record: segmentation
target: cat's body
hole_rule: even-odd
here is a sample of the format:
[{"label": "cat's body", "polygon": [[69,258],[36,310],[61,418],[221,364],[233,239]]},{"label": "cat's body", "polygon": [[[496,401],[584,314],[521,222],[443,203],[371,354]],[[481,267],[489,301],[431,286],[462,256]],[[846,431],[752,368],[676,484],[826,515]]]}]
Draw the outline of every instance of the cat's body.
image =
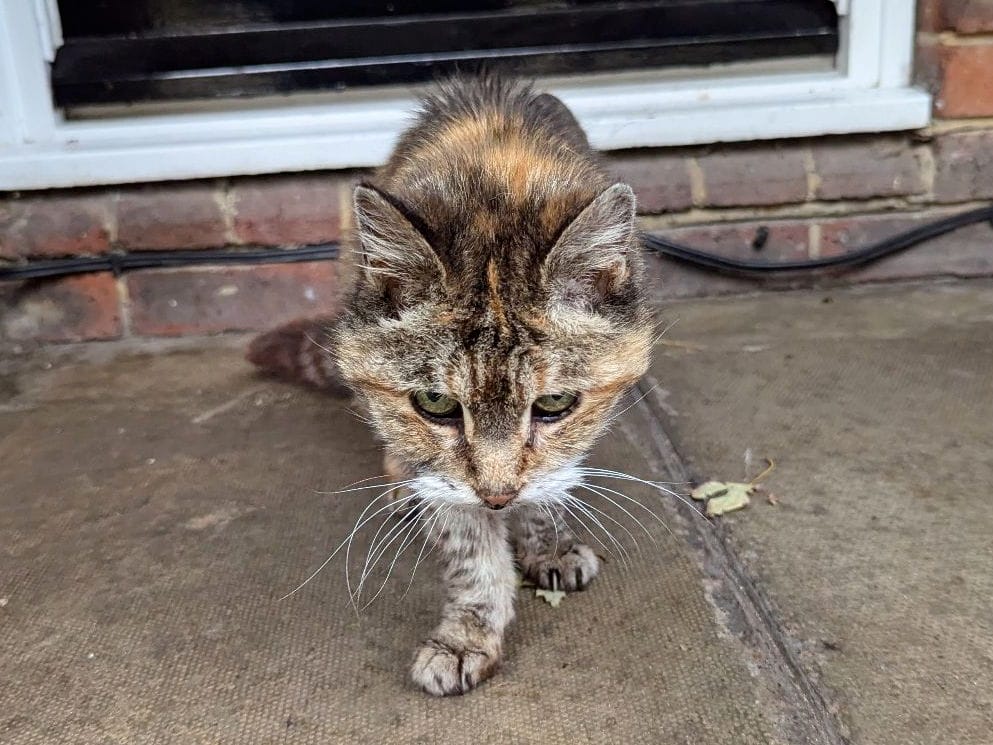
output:
[{"label": "cat's body", "polygon": [[[504,630],[513,617],[516,589],[515,558],[526,576],[542,586],[582,590],[599,571],[598,556],[575,538],[559,515],[571,489],[582,479],[576,466],[606,426],[617,402],[647,368],[653,326],[642,298],[641,270],[632,191],[605,176],[575,119],[557,99],[497,78],[448,84],[426,99],[417,122],[402,136],[389,162],[354,194],[361,269],[347,308],[335,322],[332,337],[339,374],[363,401],[385,446],[390,473],[406,487],[402,504],[418,504],[434,521],[448,595],[441,623],[415,654],[413,681],[433,695],[463,693],[491,675],[500,660]],[[316,344],[284,356],[282,360],[317,383],[330,368],[325,361],[307,361]],[[280,346],[272,335],[254,346],[255,359],[265,364]]]}]

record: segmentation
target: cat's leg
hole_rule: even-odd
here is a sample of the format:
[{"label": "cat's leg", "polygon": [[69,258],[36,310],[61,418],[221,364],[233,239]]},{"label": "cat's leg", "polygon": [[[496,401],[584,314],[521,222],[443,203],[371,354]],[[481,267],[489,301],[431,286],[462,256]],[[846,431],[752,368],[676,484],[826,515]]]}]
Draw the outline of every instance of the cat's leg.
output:
[{"label": "cat's leg", "polygon": [[546,511],[533,505],[520,505],[515,512],[513,526],[513,537],[516,557],[524,577],[544,589],[583,590],[599,572],[600,560],[593,550],[579,540],[565,523],[558,511],[552,506]]},{"label": "cat's leg", "polygon": [[440,534],[439,541],[447,599],[441,622],[417,651],[411,672],[412,680],[427,692],[436,695],[462,694],[470,690],[495,672],[501,657],[504,630],[513,618],[517,581],[506,522],[502,514],[479,508],[454,508]]}]

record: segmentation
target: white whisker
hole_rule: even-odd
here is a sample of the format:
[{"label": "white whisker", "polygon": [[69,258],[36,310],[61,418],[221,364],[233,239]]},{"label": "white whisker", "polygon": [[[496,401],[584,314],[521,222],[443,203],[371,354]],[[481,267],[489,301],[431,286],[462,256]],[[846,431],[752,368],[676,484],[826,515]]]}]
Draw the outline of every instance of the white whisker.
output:
[{"label": "white whisker", "polygon": [[308,333],[310,332],[305,332],[305,337],[315,345],[327,353],[333,356],[334,355],[334,351],[318,342]]},{"label": "white whisker", "polygon": [[[381,532],[396,514],[385,517],[373,537],[366,555],[366,559],[359,580],[358,585],[353,594],[351,590],[346,553],[346,586],[348,587],[353,606],[358,613],[357,601],[372,568],[379,560],[388,547],[412,524],[417,521],[407,521],[406,516],[402,516],[396,524],[388,530],[381,540],[377,541]],[[407,501],[420,495],[418,493],[414,493]]]},{"label": "white whisker", "polygon": [[[283,600],[293,595],[312,580],[334,557],[341,549],[350,543],[356,532],[367,522],[385,509],[391,507],[392,503],[386,505],[375,512],[363,523],[362,518],[369,509],[374,504],[387,495],[393,489],[390,489],[377,496],[366,505],[349,534],[314,571],[311,575],[306,578],[303,582],[291,591],[278,600]],[[346,552],[346,562],[347,560],[347,550]]]},{"label": "white whisker", "polygon": [[[558,504],[566,510],[575,520],[579,522],[591,537],[612,556],[616,558],[627,568],[628,552],[598,520],[592,514],[585,510],[581,504],[576,502],[570,503],[560,497]],[[620,553],[616,555],[586,523],[583,519],[573,511],[572,506],[584,514],[601,528],[606,536],[614,543]],[[562,496],[569,498],[568,494],[563,492]]]},{"label": "white whisker", "polygon": [[[607,512],[598,508],[573,494],[569,494],[568,498],[573,501],[582,503],[587,508],[603,516],[624,530],[631,539],[636,548],[640,550],[640,546],[636,537],[628,527],[619,521]],[[620,508],[642,529],[653,543],[656,543],[655,539],[642,523],[627,511]],[[580,488],[589,488],[583,484],[579,484]]]},{"label": "white whisker", "polygon": [[654,339],[651,344],[651,348],[658,344],[659,341],[679,322],[679,318],[676,318],[662,329],[662,330]]},{"label": "white whisker", "polygon": [[[376,511],[362,522],[357,524],[348,538],[344,561],[345,569],[346,588],[351,599],[352,595],[349,567],[350,565],[350,556],[352,541],[359,528],[363,526],[377,515],[388,509],[397,509],[400,505],[404,505],[420,495],[415,492],[402,500],[398,503],[394,502],[390,502]],[[376,535],[378,535],[382,528],[388,520],[388,517],[377,531]],[[394,490],[391,489],[379,496],[384,496]],[[359,521],[368,509],[368,505],[359,518]]]},{"label": "white whisker", "polygon": [[553,551],[553,555],[558,556],[559,536],[559,532],[556,517],[549,506],[543,504],[539,504],[539,507],[543,509],[548,515],[553,525],[555,536],[555,542]]},{"label": "white whisker", "polygon": [[[432,527],[436,530],[436,536],[433,544],[426,554],[423,554],[424,548],[430,538],[430,529],[426,535],[424,543],[412,569],[410,579],[406,588],[400,598],[405,598],[411,588],[417,569],[422,561],[433,552],[446,528],[447,528],[451,512],[455,509],[454,506],[448,506],[436,513]],[[443,515],[444,517],[444,522],[439,529],[438,522]]]},{"label": "white whisker", "polygon": [[[402,481],[381,483],[352,488],[348,488],[332,491],[315,491],[316,494],[327,495],[341,494],[354,492],[371,489],[389,487],[387,493],[391,490],[414,483],[417,479],[410,479]],[[379,477],[370,477],[374,479]]]},{"label": "white whisker", "polygon": [[645,505],[636,499],[618,491],[601,485],[585,484],[580,484],[581,487],[597,495],[613,504],[619,509],[629,516],[651,537],[651,535],[645,526],[625,508],[615,500],[603,493],[605,491],[612,493],[635,504],[643,509],[660,523],[671,536],[675,537],[668,525],[662,519],[662,518]]},{"label": "white whisker", "polygon": [[[399,558],[405,550],[426,528],[429,530],[433,515],[425,520],[417,517],[411,521],[411,528],[406,532],[406,536],[399,546],[382,582],[376,593],[362,606],[362,610],[368,608],[384,590]],[[419,528],[415,529],[413,528],[419,524]]]},{"label": "white whisker", "polygon": [[620,411],[611,414],[611,421],[615,420],[639,403],[660,385],[658,382],[642,394],[630,404]]},{"label": "white whisker", "polygon": [[581,526],[585,533],[589,535],[591,539],[595,540],[606,553],[611,557],[619,561],[625,566],[623,558],[614,553],[612,549],[602,542],[590,527],[564,503],[559,504],[569,515],[573,520]]},{"label": "white whisker", "polygon": [[636,482],[645,485],[674,497],[688,507],[697,517],[705,522],[708,522],[696,506],[682,495],[670,489],[666,488],[665,484],[669,484],[673,485],[686,482],[657,482],[645,480],[625,473],[603,469],[582,468],[577,470],[585,476],[599,476],[605,478],[612,478]]},{"label": "white whisker", "polygon": [[[381,474],[379,475],[371,476],[351,482],[340,488],[344,489],[366,483],[375,479],[391,478],[389,474]],[[381,486],[385,486],[388,484],[384,482]]]}]

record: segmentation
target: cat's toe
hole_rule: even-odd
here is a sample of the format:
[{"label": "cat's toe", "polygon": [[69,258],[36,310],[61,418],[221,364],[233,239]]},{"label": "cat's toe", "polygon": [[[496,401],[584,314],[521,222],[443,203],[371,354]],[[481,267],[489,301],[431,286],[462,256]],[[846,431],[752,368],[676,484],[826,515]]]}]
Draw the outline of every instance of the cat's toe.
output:
[{"label": "cat's toe", "polygon": [[587,546],[582,544],[575,544],[563,553],[557,556],[544,555],[523,557],[520,562],[522,571],[525,577],[543,589],[549,589],[571,591],[584,590],[600,571],[600,561],[596,554]]},{"label": "cat's toe", "polygon": [[482,650],[465,648],[430,639],[418,649],[411,671],[411,677],[415,684],[430,694],[437,696],[461,695],[471,690],[494,674],[499,660],[497,656]]}]

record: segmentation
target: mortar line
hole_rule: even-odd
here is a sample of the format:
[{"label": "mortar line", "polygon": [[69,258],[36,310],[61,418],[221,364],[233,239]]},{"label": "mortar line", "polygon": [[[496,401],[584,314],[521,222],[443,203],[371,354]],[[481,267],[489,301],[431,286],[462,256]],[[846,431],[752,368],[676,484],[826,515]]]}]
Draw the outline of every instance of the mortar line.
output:
[{"label": "mortar line", "polygon": [[911,195],[898,198],[876,198],[869,200],[859,200],[807,202],[773,206],[737,207],[714,209],[693,208],[684,212],[668,214],[645,214],[638,217],[643,228],[652,231],[661,231],[700,226],[715,227],[734,223],[785,220],[801,220],[821,218],[889,216],[930,212],[935,213],[988,206],[991,200],[978,198],[957,200],[953,202],[929,203],[921,200],[923,195]]}]

